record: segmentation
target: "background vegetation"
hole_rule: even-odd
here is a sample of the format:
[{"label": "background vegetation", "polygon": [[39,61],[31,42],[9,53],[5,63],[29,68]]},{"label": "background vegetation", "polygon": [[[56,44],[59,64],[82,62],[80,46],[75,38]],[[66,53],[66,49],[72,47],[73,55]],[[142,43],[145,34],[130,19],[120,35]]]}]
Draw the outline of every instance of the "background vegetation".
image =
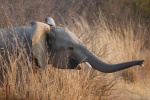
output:
[{"label": "background vegetation", "polygon": [[[39,99],[44,100],[90,100],[117,99],[115,100],[138,99],[147,100],[150,98],[149,94],[150,90],[149,80],[150,76],[149,72],[150,68],[149,58],[150,41],[149,36],[150,26],[149,22],[150,18],[150,0],[33,0],[0,0],[0,28],[8,27],[12,27],[28,25],[33,21],[40,21],[44,22],[45,17],[49,16],[53,17],[55,21],[57,26],[63,26],[67,27],[73,32],[86,44],[88,48],[99,56],[99,58],[106,62],[111,63],[115,63],[139,59],[145,59],[145,66],[141,68],[138,66],[122,71],[112,74],[106,74],[93,70],[89,68],[85,65],[81,63],[82,69],[80,70],[66,70],[56,69],[49,65],[45,73],[41,73],[41,71],[35,67],[27,66],[26,62],[26,58],[21,49],[20,49],[20,55],[25,59],[19,59],[15,55],[10,55],[11,67],[12,70],[6,69],[7,73],[8,73],[5,78],[5,82],[0,84],[4,85],[0,89],[0,99],[14,99],[23,100],[27,99],[31,100],[35,100]],[[4,63],[1,68],[8,68],[7,63]],[[18,73],[18,69],[22,68],[22,74]],[[1,62],[6,62],[2,59],[1,57]]]}]

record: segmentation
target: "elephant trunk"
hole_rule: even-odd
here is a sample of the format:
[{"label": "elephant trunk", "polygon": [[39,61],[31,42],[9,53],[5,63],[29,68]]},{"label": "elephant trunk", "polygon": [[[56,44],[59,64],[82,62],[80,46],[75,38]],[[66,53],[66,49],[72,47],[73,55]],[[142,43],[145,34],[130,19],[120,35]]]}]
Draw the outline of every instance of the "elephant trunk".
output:
[{"label": "elephant trunk", "polygon": [[91,52],[87,50],[85,51],[87,58],[87,62],[91,65],[93,69],[95,69],[105,73],[110,73],[122,70],[136,65],[142,65],[144,61],[145,60],[139,60],[127,62],[116,64],[108,64],[98,59],[98,57]]}]

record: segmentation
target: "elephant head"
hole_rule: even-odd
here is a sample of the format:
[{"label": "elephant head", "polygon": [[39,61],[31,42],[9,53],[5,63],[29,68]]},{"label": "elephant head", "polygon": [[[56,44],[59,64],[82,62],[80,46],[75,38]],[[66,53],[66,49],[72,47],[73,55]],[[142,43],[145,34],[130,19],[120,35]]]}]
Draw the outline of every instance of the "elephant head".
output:
[{"label": "elephant head", "polygon": [[[108,64],[100,60],[95,54],[88,50],[84,44],[70,31],[67,28],[63,27],[53,26],[47,25],[43,23],[42,24],[38,22],[34,22],[33,24],[32,22],[32,27],[35,27],[34,33],[32,39],[32,50],[33,54],[38,61],[39,65],[44,69],[47,63],[47,59],[49,58],[49,60],[48,62],[52,64],[55,67],[65,69],[73,69],[77,67],[78,65],[78,64],[86,62],[88,64],[94,69],[98,70],[105,73],[109,73],[119,71],[136,65],[140,65],[145,61],[143,60],[139,60],[127,62],[116,64]],[[43,31],[44,29],[44,33],[39,31]],[[42,29],[41,27],[42,25]]]}]

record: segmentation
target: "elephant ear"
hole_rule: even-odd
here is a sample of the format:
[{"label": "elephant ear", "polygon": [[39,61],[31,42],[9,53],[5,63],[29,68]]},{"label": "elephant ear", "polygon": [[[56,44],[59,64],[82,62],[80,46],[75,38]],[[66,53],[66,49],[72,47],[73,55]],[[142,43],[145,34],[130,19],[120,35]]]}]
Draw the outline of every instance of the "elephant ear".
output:
[{"label": "elephant ear", "polygon": [[40,22],[33,22],[31,23],[32,25],[33,30],[32,45],[32,52],[35,58],[37,59],[39,66],[43,68],[43,70],[46,66],[47,62],[47,51],[46,42],[47,34],[50,33],[50,26],[44,23]]}]

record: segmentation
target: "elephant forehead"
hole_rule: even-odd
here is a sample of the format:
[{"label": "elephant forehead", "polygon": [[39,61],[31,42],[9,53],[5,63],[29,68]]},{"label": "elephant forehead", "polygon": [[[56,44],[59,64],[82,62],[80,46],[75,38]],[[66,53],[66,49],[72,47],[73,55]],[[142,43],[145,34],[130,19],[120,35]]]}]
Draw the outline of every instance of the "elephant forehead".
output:
[{"label": "elephant forehead", "polygon": [[83,42],[79,40],[75,34],[70,31],[65,27],[54,27],[52,28],[54,33],[55,33],[56,38],[60,38],[59,39],[71,42],[74,42],[79,44]]}]

